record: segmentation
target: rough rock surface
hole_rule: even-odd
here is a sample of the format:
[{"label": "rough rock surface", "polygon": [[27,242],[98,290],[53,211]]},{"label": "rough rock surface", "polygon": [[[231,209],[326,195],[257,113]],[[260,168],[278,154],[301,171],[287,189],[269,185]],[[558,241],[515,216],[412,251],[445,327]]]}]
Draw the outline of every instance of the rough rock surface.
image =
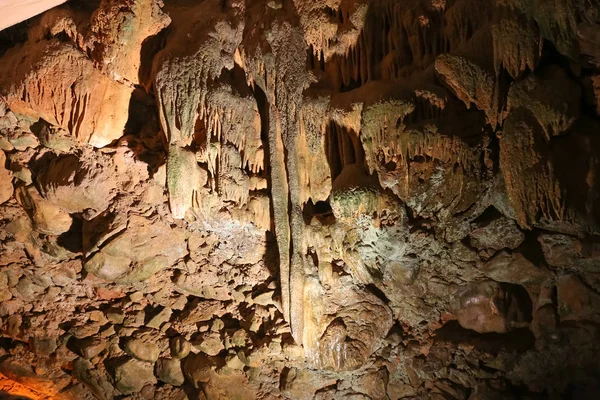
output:
[{"label": "rough rock surface", "polygon": [[0,33],[0,399],[7,393],[35,399],[316,399],[595,399],[600,397],[600,113],[600,3],[595,0],[231,0],[73,0]]}]

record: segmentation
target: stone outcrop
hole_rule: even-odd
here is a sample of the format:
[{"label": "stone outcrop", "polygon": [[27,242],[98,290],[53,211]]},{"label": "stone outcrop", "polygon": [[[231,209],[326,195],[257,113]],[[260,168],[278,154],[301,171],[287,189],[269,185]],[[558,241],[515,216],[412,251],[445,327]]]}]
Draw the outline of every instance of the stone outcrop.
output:
[{"label": "stone outcrop", "polygon": [[113,237],[102,243],[102,248],[88,256],[85,266],[87,271],[99,277],[109,281],[124,282],[133,282],[146,280],[155,273],[174,264],[178,260],[184,257],[187,253],[185,233],[171,230],[165,222],[148,220],[141,217],[132,216],[127,223],[127,227],[121,232],[112,232],[108,234]]},{"label": "stone outcrop", "polygon": [[21,52],[13,48],[4,55],[1,86],[0,92],[12,111],[34,121],[40,118],[66,130],[78,141],[100,147],[108,144],[122,136],[127,120],[127,111],[132,91],[129,87],[114,81],[94,68],[93,62],[71,44],[53,40],[25,44]]}]

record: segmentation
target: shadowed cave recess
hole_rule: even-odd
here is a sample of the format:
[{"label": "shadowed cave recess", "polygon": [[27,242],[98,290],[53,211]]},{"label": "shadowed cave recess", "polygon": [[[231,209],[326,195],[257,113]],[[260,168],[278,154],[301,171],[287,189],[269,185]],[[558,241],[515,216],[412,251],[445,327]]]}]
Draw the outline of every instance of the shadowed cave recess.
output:
[{"label": "shadowed cave recess", "polygon": [[592,0],[73,0],[0,32],[0,399],[174,399],[413,400],[600,399],[600,1]]}]

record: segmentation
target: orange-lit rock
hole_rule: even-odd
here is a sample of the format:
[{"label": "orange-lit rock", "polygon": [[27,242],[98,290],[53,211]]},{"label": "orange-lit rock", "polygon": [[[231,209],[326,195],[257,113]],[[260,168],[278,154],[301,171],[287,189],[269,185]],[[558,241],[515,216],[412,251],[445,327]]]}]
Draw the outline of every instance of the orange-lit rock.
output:
[{"label": "orange-lit rock", "polygon": [[36,120],[41,118],[68,131],[77,141],[90,144],[96,147],[103,147],[122,136],[128,116],[127,112],[132,89],[125,85],[115,81],[94,68],[92,61],[72,45],[53,40],[25,44],[21,51],[14,49],[4,56],[2,66],[2,77],[0,81],[0,92],[5,98],[10,109],[17,114]]},{"label": "orange-lit rock", "polygon": [[12,197],[14,188],[13,189],[12,178],[13,175],[11,171],[5,168],[6,161],[6,157],[4,152],[0,150],[0,204],[4,203]]},{"label": "orange-lit rock", "polygon": [[85,39],[94,60],[100,64],[105,72],[115,80],[131,84],[140,84],[140,70],[143,54],[142,46],[145,40],[155,35],[170,24],[170,18],[161,9],[162,1],[158,0],[125,2],[114,0],[103,0],[91,19],[91,34]]}]

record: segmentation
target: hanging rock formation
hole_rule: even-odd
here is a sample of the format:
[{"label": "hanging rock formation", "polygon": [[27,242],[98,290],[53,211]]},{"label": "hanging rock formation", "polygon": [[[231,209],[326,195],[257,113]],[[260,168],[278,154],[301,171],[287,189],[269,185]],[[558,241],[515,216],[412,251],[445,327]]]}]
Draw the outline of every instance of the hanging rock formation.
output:
[{"label": "hanging rock formation", "polygon": [[0,33],[0,392],[40,399],[478,399],[597,398],[600,392],[600,278],[600,88],[600,3],[595,0],[320,0],[202,0],[73,0]]}]

